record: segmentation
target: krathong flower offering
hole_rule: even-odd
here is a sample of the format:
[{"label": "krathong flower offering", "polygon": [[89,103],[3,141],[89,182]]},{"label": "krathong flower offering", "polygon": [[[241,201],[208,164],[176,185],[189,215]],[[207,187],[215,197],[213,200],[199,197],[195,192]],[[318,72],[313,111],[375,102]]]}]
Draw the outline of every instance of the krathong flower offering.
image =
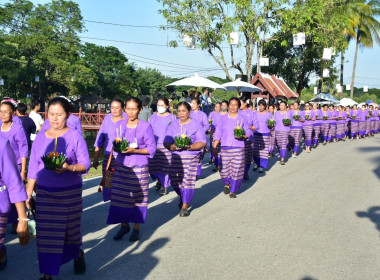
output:
[{"label": "krathong flower offering", "polygon": [[370,117],[370,115],[366,115],[366,117],[364,117],[368,120]]},{"label": "krathong flower offering", "polygon": [[310,116],[309,115],[305,115],[305,120],[309,120],[310,118]]},{"label": "krathong flower offering", "polygon": [[210,126],[211,124],[212,126],[213,121],[214,120],[210,119],[208,121]]},{"label": "krathong flower offering", "polygon": [[316,116],[316,119],[320,119],[319,118],[318,114],[314,115]]},{"label": "krathong flower offering", "polygon": [[300,117],[297,113],[296,115],[293,115],[293,119],[296,121],[299,121]]},{"label": "krathong flower offering", "polygon": [[323,118],[323,120],[328,120],[328,116],[326,115],[324,115]]},{"label": "krathong flower offering", "polygon": [[238,120],[236,128],[234,130],[234,136],[237,138],[243,138],[245,135],[245,131],[242,127],[242,122],[241,120],[240,124]]},{"label": "krathong flower offering", "polygon": [[338,120],[342,120],[342,116],[341,118],[339,115]]},{"label": "krathong flower offering", "polygon": [[122,129],[120,125],[120,136],[117,127],[116,129],[116,133],[117,137],[116,138],[113,142],[113,150],[118,153],[122,153],[122,152],[126,151],[129,146],[129,141],[121,137],[122,133]]},{"label": "krathong flower offering", "polygon": [[54,151],[47,153],[43,156],[41,158],[44,163],[44,165],[45,169],[50,170],[54,170],[62,168],[62,166],[65,162],[67,157],[66,156],[65,154],[56,152],[57,148],[58,137],[56,137],[55,140],[55,146]]},{"label": "krathong flower offering", "polygon": [[190,137],[185,134],[183,134],[181,135],[179,137],[179,135],[174,138],[174,143],[177,148],[183,149],[187,149],[190,144]]},{"label": "krathong flower offering", "polygon": [[286,126],[290,126],[292,123],[290,118],[284,118],[283,120],[282,118],[283,125]]},{"label": "krathong flower offering", "polygon": [[276,122],[276,121],[272,119],[268,119],[267,122],[267,124],[269,128],[273,128],[275,126]]}]

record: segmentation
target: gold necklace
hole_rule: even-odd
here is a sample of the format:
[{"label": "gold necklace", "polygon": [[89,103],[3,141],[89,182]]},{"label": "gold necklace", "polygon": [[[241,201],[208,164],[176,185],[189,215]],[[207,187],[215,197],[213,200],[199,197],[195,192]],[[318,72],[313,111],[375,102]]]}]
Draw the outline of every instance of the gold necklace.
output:
[{"label": "gold necklace", "polygon": [[11,127],[13,126],[13,122],[11,122],[11,124],[7,130],[3,130],[4,123],[3,122],[1,126],[1,130],[2,132],[6,132],[10,131]]}]

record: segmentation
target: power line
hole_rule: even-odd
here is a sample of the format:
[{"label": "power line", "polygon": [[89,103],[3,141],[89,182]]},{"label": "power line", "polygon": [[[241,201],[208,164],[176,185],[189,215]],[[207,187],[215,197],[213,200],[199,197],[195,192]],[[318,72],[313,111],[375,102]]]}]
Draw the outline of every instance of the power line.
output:
[{"label": "power line", "polygon": [[93,23],[108,25],[119,26],[125,27],[140,28],[153,28],[157,29],[161,28],[160,26],[146,25],[139,25],[123,24],[107,22],[97,21],[89,20],[85,20],[85,19],[82,21]]},{"label": "power line", "polygon": [[139,42],[124,41],[120,40],[113,40],[101,38],[88,37],[84,36],[78,36],[79,38],[95,40],[104,41],[113,42],[129,44],[145,45],[152,46],[169,47],[165,44],[166,45],[160,44],[147,43]]}]

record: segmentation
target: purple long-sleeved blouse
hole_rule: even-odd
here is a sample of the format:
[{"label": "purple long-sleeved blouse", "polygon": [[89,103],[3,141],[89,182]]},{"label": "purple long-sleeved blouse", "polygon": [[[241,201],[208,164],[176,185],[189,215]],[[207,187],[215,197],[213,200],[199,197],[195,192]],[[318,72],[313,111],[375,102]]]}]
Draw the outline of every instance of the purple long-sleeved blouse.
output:
[{"label": "purple long-sleeved blouse", "polygon": [[[116,139],[116,128],[120,129],[116,126],[117,122],[113,122],[112,119],[112,115],[111,113],[111,117],[105,117],[100,128],[95,141],[94,146],[94,147],[103,148],[104,146],[104,153],[105,155],[109,155],[111,151],[113,144],[113,140]],[[113,152],[113,155],[117,155],[117,152]]]},{"label": "purple long-sleeved blouse", "polygon": [[313,111],[315,118],[315,122],[314,120],[313,125],[318,125],[322,123],[321,119],[322,117],[322,110],[318,109],[314,110],[313,108],[312,112]]},{"label": "purple long-sleeved blouse", "polygon": [[27,194],[18,169],[15,155],[11,146],[7,138],[0,135],[0,147],[2,147],[2,150],[0,154],[0,213],[4,214],[9,212],[11,207],[11,203],[16,203],[24,201],[27,199]]},{"label": "purple long-sleeved blouse", "polygon": [[210,128],[210,126],[208,120],[207,114],[200,110],[196,111],[198,112],[192,111],[190,112],[190,116],[191,118],[196,120],[201,123],[202,126],[205,132],[207,132]]},{"label": "purple long-sleeved blouse", "polygon": [[302,123],[303,124],[301,121],[295,120],[293,118],[294,115],[299,115],[300,117],[300,119],[304,119],[304,112],[299,110],[298,111],[292,110],[290,110],[289,113],[291,117],[292,121],[292,127],[302,127]]},{"label": "purple long-sleeved blouse", "polygon": [[166,134],[166,130],[169,125],[170,124],[176,119],[174,115],[170,114],[166,116],[160,116],[156,113],[154,113],[151,117],[149,121],[152,127],[155,139],[157,146],[163,146],[163,144]]},{"label": "purple long-sleeved blouse", "polygon": [[276,131],[290,131],[290,126],[285,126],[282,121],[283,119],[288,118],[293,122],[292,118],[289,112],[287,111],[286,111],[283,113],[280,112],[282,111],[275,111],[273,119],[274,119],[276,123],[274,129]]},{"label": "purple long-sleeved blouse", "polygon": [[[303,124],[301,125],[304,126],[309,126],[314,124],[315,120],[315,114],[313,110],[309,110],[311,111],[303,111],[303,119],[305,120]],[[307,119],[306,121],[306,115],[310,116],[309,117],[308,121]],[[312,120],[313,118],[314,120],[314,121]]]},{"label": "purple long-sleeved blouse", "polygon": [[156,150],[156,143],[155,139],[151,125],[147,122],[143,120],[139,120],[136,128],[127,128],[128,119],[124,119],[117,122],[116,126],[121,127],[122,131],[120,134],[122,138],[127,139],[130,144],[137,142],[138,146],[137,149],[146,149],[149,153],[148,155],[140,154],[132,154],[118,153],[116,160],[119,163],[129,167],[147,165],[148,163],[148,158],[153,158],[154,154]]},{"label": "purple long-sleeved blouse", "polygon": [[[177,119],[167,127],[165,138],[163,142],[173,144],[175,136],[181,136],[181,134],[186,134],[190,139],[190,144],[197,143],[206,143],[206,135],[201,123],[193,118],[189,123],[182,125],[180,124],[180,120]],[[176,154],[191,155],[195,155],[201,152],[199,151],[190,151],[184,150],[182,151],[172,151]]]},{"label": "purple long-sleeved blouse", "polygon": [[0,130],[0,135],[2,135],[8,139],[11,147],[13,150],[16,157],[17,164],[21,166],[21,158],[28,158],[28,142],[23,128],[21,124],[13,123],[11,128],[10,130],[5,132]]},{"label": "purple long-sleeved blouse", "polygon": [[228,114],[221,116],[219,125],[216,128],[214,135],[214,140],[219,140],[222,147],[244,147],[244,140],[239,140],[235,138],[234,133],[234,129],[238,126],[244,129],[247,136],[251,138],[252,132],[246,118],[243,114],[238,113],[238,114],[235,118],[231,118]]},{"label": "purple long-sleeved blouse", "polygon": [[270,133],[270,129],[267,124],[268,119],[271,119],[271,113],[267,111],[262,113],[261,113],[257,111],[255,114],[256,115],[256,119],[258,124],[258,128],[256,128],[255,132],[264,133]]},{"label": "purple long-sleeved blouse", "polygon": [[[46,154],[54,151],[55,142],[55,138],[48,138],[44,132],[38,133],[34,142],[33,143],[29,162],[28,179],[36,179],[38,185],[49,187],[66,187],[81,184],[82,182],[81,174],[68,171],[60,174],[55,173],[54,171],[45,169],[41,157]],[[69,128],[66,133],[57,138],[57,147],[56,152],[65,154],[67,157],[66,161],[69,165],[76,164],[81,164],[88,170],[91,165],[87,144],[79,132],[71,128]]]}]

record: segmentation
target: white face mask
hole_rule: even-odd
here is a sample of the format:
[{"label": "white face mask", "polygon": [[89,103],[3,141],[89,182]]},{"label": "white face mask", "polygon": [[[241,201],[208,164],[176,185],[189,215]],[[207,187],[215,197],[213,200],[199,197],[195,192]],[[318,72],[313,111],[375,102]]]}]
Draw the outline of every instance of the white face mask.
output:
[{"label": "white face mask", "polygon": [[364,111],[365,109],[363,106],[362,110]]},{"label": "white face mask", "polygon": [[162,114],[166,112],[168,110],[164,107],[157,107],[157,109],[158,113]]}]

